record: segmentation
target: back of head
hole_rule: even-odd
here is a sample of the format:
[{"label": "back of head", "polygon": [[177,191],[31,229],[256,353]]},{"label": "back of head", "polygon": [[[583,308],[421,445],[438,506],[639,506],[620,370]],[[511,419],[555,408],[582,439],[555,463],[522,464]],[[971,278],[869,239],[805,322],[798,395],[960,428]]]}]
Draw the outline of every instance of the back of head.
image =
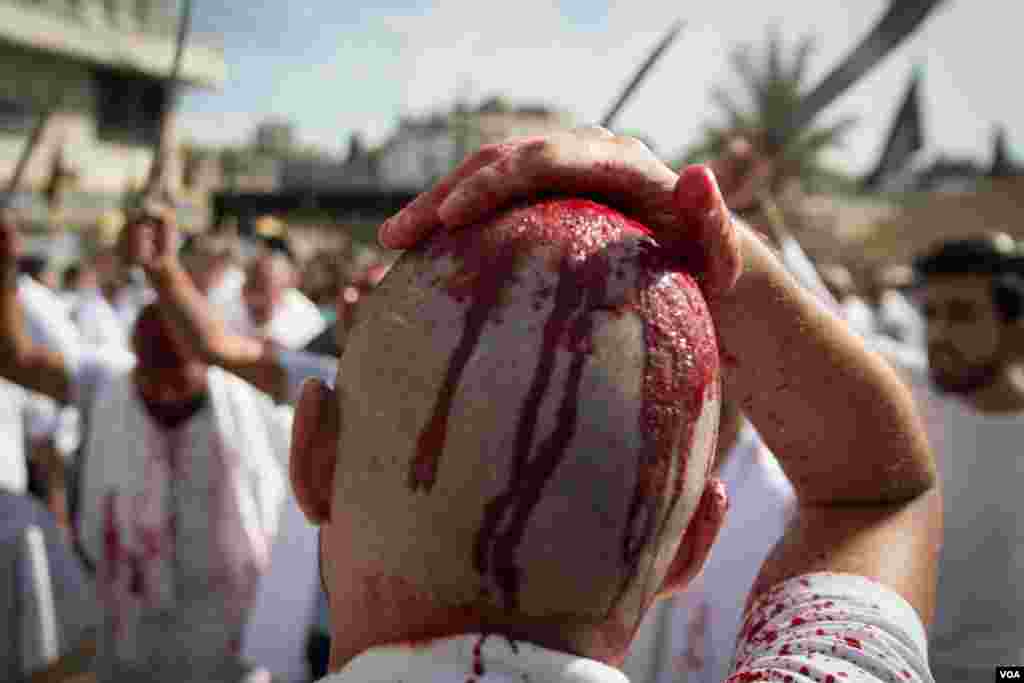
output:
[{"label": "back of head", "polygon": [[716,339],[708,311],[696,283],[658,248],[644,227],[603,206],[583,200],[552,200],[510,210],[483,226],[439,235],[401,258],[366,303],[366,315],[352,332],[340,369],[341,432],[332,519],[351,541],[354,575],[386,575],[449,608],[471,608],[496,630],[579,628],[606,624],[612,617],[629,635],[664,578],[704,487],[714,449],[719,407],[719,375]]}]

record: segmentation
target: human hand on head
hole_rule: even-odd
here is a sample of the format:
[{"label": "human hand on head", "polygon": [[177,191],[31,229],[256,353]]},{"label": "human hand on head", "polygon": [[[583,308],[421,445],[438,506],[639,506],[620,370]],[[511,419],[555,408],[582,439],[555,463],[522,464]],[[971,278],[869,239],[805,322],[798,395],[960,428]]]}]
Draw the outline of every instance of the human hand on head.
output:
[{"label": "human hand on head", "polygon": [[614,135],[603,128],[587,127],[549,136],[523,138],[481,148],[429,191],[419,197],[380,227],[379,240],[385,248],[400,249],[412,247],[441,227],[452,229],[472,224],[520,200],[551,194],[584,196],[604,201],[651,228],[661,245],[690,255],[706,297],[714,298],[728,291],[740,276],[741,264],[739,235],[711,170],[704,166],[690,166],[677,175],[636,138]]}]

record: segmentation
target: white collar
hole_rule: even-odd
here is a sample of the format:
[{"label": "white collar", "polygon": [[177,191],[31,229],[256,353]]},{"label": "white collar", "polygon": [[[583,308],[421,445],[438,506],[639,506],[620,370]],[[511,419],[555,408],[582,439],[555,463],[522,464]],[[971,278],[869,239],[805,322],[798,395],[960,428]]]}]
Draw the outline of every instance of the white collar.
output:
[{"label": "white collar", "polygon": [[396,683],[400,681],[407,683],[496,683],[529,681],[536,683],[629,683],[622,671],[599,662],[494,635],[468,634],[437,640],[420,645],[394,645],[372,648],[353,659],[340,671],[322,679],[320,683]]}]

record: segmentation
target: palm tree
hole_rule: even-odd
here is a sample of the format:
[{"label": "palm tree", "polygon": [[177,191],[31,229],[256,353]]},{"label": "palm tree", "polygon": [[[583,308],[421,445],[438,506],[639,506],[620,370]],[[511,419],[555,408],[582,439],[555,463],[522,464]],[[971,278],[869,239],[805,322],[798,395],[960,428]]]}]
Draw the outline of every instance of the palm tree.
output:
[{"label": "palm tree", "polygon": [[[731,54],[731,62],[743,85],[741,97],[720,87],[713,88],[711,98],[724,115],[725,123],[705,125],[704,141],[690,150],[684,158],[684,163],[702,162],[721,155],[729,141],[741,135],[762,149],[768,145],[766,131],[787,130],[790,113],[808,90],[806,82],[810,58],[814,51],[814,39],[809,36],[802,38],[793,49],[791,59],[786,59],[786,48],[777,29],[770,29],[761,55],[752,44],[741,45]],[[806,191],[848,189],[854,184],[843,175],[822,165],[821,154],[827,149],[841,144],[845,134],[855,122],[853,118],[845,118],[827,127],[798,129],[786,135],[770,149],[764,150],[777,159],[776,190],[791,180],[799,180]]]}]

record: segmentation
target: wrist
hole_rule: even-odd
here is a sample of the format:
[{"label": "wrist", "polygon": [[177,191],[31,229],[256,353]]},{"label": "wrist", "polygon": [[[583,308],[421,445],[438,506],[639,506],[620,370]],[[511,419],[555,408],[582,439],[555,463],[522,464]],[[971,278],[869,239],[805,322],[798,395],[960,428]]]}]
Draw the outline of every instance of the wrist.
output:
[{"label": "wrist", "polygon": [[183,268],[178,260],[172,258],[153,262],[145,267],[146,275],[154,286],[171,282],[177,277],[184,272]]}]

